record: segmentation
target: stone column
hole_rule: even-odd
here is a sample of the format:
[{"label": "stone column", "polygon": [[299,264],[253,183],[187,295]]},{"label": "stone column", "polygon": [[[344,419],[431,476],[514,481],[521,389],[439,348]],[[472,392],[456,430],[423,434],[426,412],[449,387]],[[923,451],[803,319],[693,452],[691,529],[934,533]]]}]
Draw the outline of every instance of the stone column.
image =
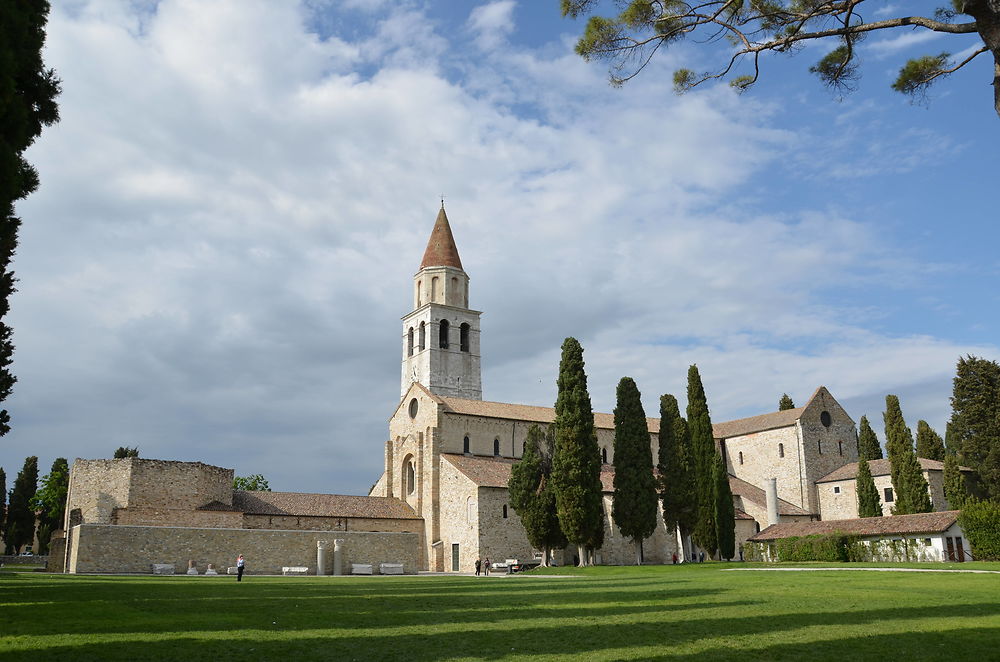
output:
[{"label": "stone column", "polygon": [[333,574],[338,576],[342,574],[341,564],[342,564],[343,539],[334,539],[334,563]]},{"label": "stone column", "polygon": [[768,526],[780,523],[777,492],[776,478],[771,478],[767,480],[766,498],[766,502],[768,522]]},{"label": "stone column", "polygon": [[316,541],[317,548],[316,555],[317,560],[316,575],[319,576],[325,575],[326,555],[325,551],[328,541],[323,540]]}]

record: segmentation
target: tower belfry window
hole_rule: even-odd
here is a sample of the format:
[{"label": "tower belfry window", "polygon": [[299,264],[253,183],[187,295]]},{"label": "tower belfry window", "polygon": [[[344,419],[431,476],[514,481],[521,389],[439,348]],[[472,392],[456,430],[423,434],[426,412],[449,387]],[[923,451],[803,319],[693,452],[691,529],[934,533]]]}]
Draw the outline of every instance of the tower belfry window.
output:
[{"label": "tower belfry window", "polygon": [[419,327],[418,342],[418,350],[423,351],[426,347],[426,326],[425,322],[421,322]]},{"label": "tower belfry window", "polygon": [[500,442],[498,438],[494,440],[494,447],[493,452],[494,456],[499,456],[500,454]]},{"label": "tower belfry window", "polygon": [[443,349],[448,349],[449,345],[449,322],[446,320],[441,320],[439,327],[439,347]]},{"label": "tower belfry window", "polygon": [[408,331],[407,338],[407,355],[412,356],[414,352],[414,330],[411,326]]},{"label": "tower belfry window", "polygon": [[463,352],[470,352],[470,342],[469,338],[470,334],[470,325],[467,323],[463,323],[460,327],[460,350]]}]

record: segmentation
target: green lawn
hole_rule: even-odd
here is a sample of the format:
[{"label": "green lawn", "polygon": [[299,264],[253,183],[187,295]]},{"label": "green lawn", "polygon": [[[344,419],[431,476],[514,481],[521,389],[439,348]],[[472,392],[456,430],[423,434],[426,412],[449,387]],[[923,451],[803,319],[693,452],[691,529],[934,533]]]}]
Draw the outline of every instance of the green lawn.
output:
[{"label": "green lawn", "polygon": [[[978,574],[843,572],[727,572],[722,569],[745,566],[712,563],[703,565],[630,568],[559,569],[560,577],[522,576],[489,578],[442,576],[346,578],[320,577],[248,577],[240,585],[230,577],[117,577],[0,573],[0,659],[23,660],[287,660],[493,660],[522,658],[608,660],[636,659],[843,660],[987,660],[1000,658],[1000,575]],[[963,564],[949,567],[996,568],[997,564]]]}]

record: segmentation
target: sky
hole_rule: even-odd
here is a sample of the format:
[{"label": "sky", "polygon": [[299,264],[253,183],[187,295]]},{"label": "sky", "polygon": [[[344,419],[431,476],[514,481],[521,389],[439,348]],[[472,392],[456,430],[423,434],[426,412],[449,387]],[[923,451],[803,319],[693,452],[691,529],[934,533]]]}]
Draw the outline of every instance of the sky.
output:
[{"label": "sky", "polygon": [[[25,155],[40,170],[41,188],[16,208],[24,221],[14,267],[19,281],[9,318],[15,334],[13,429],[0,444],[0,462],[11,485],[27,454],[36,454],[43,474],[55,458],[107,458],[120,446],[138,446],[142,457],[202,462],[265,475],[273,490],[365,494],[381,474],[388,419],[398,403],[403,317],[411,308],[412,281],[443,196],[463,263],[471,279],[470,306],[482,311],[483,399],[552,406],[561,340],[572,335],[583,343],[594,409],[611,412],[618,379],[634,377],[649,415],[657,415],[659,394],[674,393],[684,406],[687,366],[699,365],[714,422],[774,411],[783,392],[800,405],[825,384],[856,421],[866,414],[881,438],[885,394],[897,394],[911,429],[922,418],[943,434],[955,364],[965,353],[998,360],[997,151],[1000,123],[992,107],[991,64],[981,57],[942,83],[917,106],[888,88],[905,58],[946,51],[958,57],[976,44],[974,37],[908,31],[873,35],[860,46],[864,74],[855,92],[839,98],[807,71],[830,46],[813,44],[797,54],[766,58],[759,85],[740,96],[721,83],[678,96],[671,90],[673,69],[713,67],[713,48],[691,43],[663,50],[643,73],[619,89],[609,86],[607,64],[584,61],[572,51],[584,24],[560,17],[557,0],[434,1],[72,0],[53,3],[45,59],[63,80],[59,121]],[[899,5],[875,2],[869,20],[897,12]]]}]

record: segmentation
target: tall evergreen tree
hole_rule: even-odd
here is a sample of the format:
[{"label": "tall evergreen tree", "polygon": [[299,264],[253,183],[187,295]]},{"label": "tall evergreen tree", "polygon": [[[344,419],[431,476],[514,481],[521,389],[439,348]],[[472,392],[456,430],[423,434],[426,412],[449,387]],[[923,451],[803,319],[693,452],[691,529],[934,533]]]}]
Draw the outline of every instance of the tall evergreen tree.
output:
[{"label": "tall evergreen tree", "polygon": [[887,456],[890,462],[890,473],[895,496],[893,511],[896,515],[928,512],[932,510],[927,484],[913,446],[913,436],[903,417],[897,395],[886,395],[886,410],[884,414]]},{"label": "tall evergreen tree", "polygon": [[794,402],[787,393],[784,393],[779,400],[779,405],[778,410],[781,411],[793,409],[795,408]]},{"label": "tall evergreen tree", "polygon": [[0,534],[5,530],[5,526],[7,507],[7,500],[6,477],[4,470],[0,467]]},{"label": "tall evergreen tree", "polygon": [[720,559],[731,560],[735,555],[735,507],[729,481],[729,476],[724,459],[720,453],[715,453],[715,461],[713,467],[715,504],[716,510],[715,515],[719,553]]},{"label": "tall evergreen tree", "polygon": [[868,460],[883,459],[883,455],[880,443],[866,416],[863,415],[860,420],[860,431],[858,437],[858,457]]},{"label": "tall evergreen tree", "polygon": [[543,551],[542,565],[548,567],[552,549],[565,546],[567,541],[560,528],[556,510],[555,496],[552,486],[551,475],[555,436],[551,424],[544,433],[538,425],[531,425],[528,431],[521,460],[512,466],[508,487],[512,507],[517,513],[533,547]]},{"label": "tall evergreen tree", "polygon": [[957,453],[959,462],[974,470],[979,476],[982,488],[990,499],[1000,500],[1000,365],[992,361],[970,355],[959,359],[953,384],[952,413],[950,421],[951,443]]},{"label": "tall evergreen tree", "polygon": [[577,545],[580,563],[587,564],[587,546],[603,538],[603,502],[600,478],[601,458],[596,436],[592,406],[587,387],[582,348],[575,338],[567,338],[563,343],[557,387],[557,400],[555,404],[555,451],[552,476],[556,496],[557,512],[561,528],[568,541]]},{"label": "tall evergreen tree", "polygon": [[698,495],[698,513],[693,533],[693,539],[700,548],[711,554],[718,548],[716,520],[716,505],[713,472],[716,451],[707,401],[697,365],[691,365],[688,372],[687,397],[687,418],[691,441],[696,487]]},{"label": "tall evergreen tree", "polygon": [[882,509],[878,491],[874,483],[873,477],[867,460],[863,457],[859,459],[856,481],[856,490],[858,502],[858,514],[859,518],[882,517]]},{"label": "tall evergreen tree", "polygon": [[648,426],[639,391],[633,379],[629,377],[623,377],[618,384],[616,392],[614,452],[615,469],[614,480],[614,498],[612,504],[612,517],[623,536],[631,538],[635,544],[636,564],[642,565],[642,541],[654,532],[657,518],[657,496]]},{"label": "tall evergreen tree", "polygon": [[969,497],[968,490],[964,477],[960,471],[958,459],[955,454],[949,453],[945,455],[943,471],[943,483],[944,495],[950,509],[957,510],[964,508],[965,504]]},{"label": "tall evergreen tree", "polygon": [[32,456],[27,458],[15,481],[14,486],[10,494],[10,500],[6,519],[5,534],[6,554],[17,554],[23,546],[31,544],[35,534],[35,513],[31,503],[36,491],[38,478],[37,457]]},{"label": "tall evergreen tree", "polygon": [[686,420],[680,416],[678,403],[674,396],[666,394],[660,397],[660,425],[658,451],[658,467],[661,479],[661,497],[665,524],[669,531],[677,530],[681,538],[681,556],[687,559],[683,542],[691,535],[697,516],[697,492],[695,484],[689,433]]},{"label": "tall evergreen tree", "polygon": [[38,518],[39,522],[37,535],[39,545],[38,554],[47,554],[51,534],[62,527],[68,490],[69,474],[68,461],[64,458],[57,458],[53,463],[49,473],[42,477],[41,486],[37,491],[32,501],[34,510],[39,513]]},{"label": "tall evergreen tree", "polygon": [[[58,121],[58,109],[55,99],[59,92],[59,80],[51,69],[45,69],[42,56],[49,5],[43,0],[30,2],[0,2],[0,402],[4,402],[12,392],[16,379],[10,370],[14,348],[11,328],[6,322],[10,297],[15,290],[15,277],[11,267],[18,241],[18,232],[21,221],[15,214],[15,203],[36,190],[39,182],[37,172],[22,156],[40,134],[43,127]],[[5,408],[0,413],[0,437],[10,431],[10,416]]]},{"label": "tall evergreen tree", "polygon": [[923,420],[919,420],[917,428],[916,445],[916,453],[919,458],[924,458],[942,461],[945,459],[945,447],[944,442],[940,435]]}]

